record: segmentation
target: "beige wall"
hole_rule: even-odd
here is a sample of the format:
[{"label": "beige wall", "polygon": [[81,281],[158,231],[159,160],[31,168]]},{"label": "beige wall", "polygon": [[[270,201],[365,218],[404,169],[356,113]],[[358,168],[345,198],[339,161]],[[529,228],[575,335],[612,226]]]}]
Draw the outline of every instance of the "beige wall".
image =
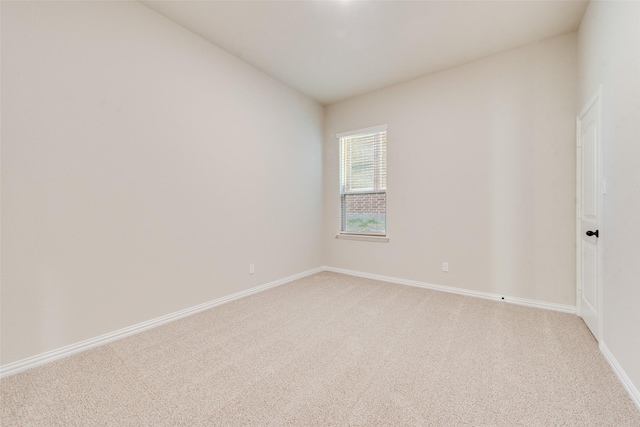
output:
[{"label": "beige wall", "polygon": [[[321,254],[321,162],[323,114],[322,107],[136,2],[2,3],[2,249],[1,364],[5,364],[323,265]],[[256,275],[248,275],[248,263],[256,263]]]},{"label": "beige wall", "polygon": [[577,110],[581,108],[602,84],[602,124],[604,176],[607,182],[607,193],[603,198],[603,219],[601,239],[603,246],[603,333],[602,340],[620,364],[637,389],[640,390],[640,113],[640,2],[606,2],[592,1],[589,5],[579,31],[579,84]]},{"label": "beige wall", "polygon": [[[324,164],[324,253],[326,265],[401,278],[554,303],[575,305],[575,121],[577,54],[576,34],[572,33],[332,105],[326,109]],[[338,144],[335,133],[388,123],[388,244],[334,239],[339,226]],[[450,273],[441,272],[442,261],[449,262]]]}]

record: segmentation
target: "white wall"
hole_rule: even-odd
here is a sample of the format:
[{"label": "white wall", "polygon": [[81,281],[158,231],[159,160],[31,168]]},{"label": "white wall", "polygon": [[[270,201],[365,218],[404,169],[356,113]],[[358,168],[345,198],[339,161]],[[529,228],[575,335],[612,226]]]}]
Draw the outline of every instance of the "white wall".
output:
[{"label": "white wall", "polygon": [[[136,2],[2,2],[2,247],[1,364],[5,364],[316,267],[321,266],[321,176],[323,111],[322,107]],[[248,275],[248,263],[256,263],[256,275]]]},{"label": "white wall", "polygon": [[601,236],[603,247],[603,341],[638,390],[640,390],[640,2],[605,2],[593,1],[589,4],[579,31],[579,85],[577,111],[581,108],[602,84],[603,146],[604,175],[607,181],[607,193],[603,198],[603,222]]},{"label": "white wall", "polygon": [[[326,109],[324,164],[324,249],[325,263],[330,266],[553,303],[575,305],[575,118],[577,55],[576,34],[572,33],[332,105]],[[387,223],[390,242],[386,244],[334,239],[339,226],[338,144],[335,133],[388,123],[388,200]],[[450,273],[441,272],[442,261],[449,261]]]}]

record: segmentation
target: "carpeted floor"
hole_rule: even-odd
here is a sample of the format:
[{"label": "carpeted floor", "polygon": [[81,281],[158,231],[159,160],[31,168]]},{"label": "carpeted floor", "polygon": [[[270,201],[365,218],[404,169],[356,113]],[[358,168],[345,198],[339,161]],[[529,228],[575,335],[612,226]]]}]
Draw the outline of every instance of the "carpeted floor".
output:
[{"label": "carpeted floor", "polygon": [[597,344],[580,319],[571,315],[324,272],[311,276],[20,374],[1,379],[1,426],[74,425],[191,425],[274,425],[354,425],[419,426],[468,425],[481,426],[506,425],[640,426],[640,414],[598,350]]}]

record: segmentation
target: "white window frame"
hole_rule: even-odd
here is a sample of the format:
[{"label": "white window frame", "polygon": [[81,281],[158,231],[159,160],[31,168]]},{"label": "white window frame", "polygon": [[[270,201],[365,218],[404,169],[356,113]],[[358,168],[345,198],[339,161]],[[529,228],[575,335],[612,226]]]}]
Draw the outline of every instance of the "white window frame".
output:
[{"label": "white window frame", "polygon": [[[364,193],[362,194],[385,193],[385,233],[380,233],[339,231],[336,236],[337,239],[353,240],[357,240],[387,243],[389,241],[388,234],[388,223],[386,219],[387,211],[386,203],[387,199],[388,186],[385,184],[385,190],[367,191],[365,190],[349,192],[351,194]],[[389,131],[387,124],[338,133],[335,135],[339,142],[341,138],[358,136]],[[339,173],[341,176],[343,172],[342,155],[340,151],[339,156]],[[343,195],[341,178],[339,179],[339,190],[338,192],[340,199]],[[340,208],[342,211],[341,200],[339,200]],[[340,219],[343,213],[340,212]],[[343,227],[340,224],[340,229]]]}]

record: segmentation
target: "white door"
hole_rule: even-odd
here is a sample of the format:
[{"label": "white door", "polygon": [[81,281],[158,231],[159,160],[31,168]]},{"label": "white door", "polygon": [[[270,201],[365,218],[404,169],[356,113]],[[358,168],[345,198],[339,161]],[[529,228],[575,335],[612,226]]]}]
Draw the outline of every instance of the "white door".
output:
[{"label": "white door", "polygon": [[602,306],[601,259],[602,254],[601,233],[601,199],[604,188],[602,178],[601,145],[601,90],[587,103],[577,118],[577,292],[577,303],[578,313],[583,319],[597,340],[601,341],[601,310]]}]

